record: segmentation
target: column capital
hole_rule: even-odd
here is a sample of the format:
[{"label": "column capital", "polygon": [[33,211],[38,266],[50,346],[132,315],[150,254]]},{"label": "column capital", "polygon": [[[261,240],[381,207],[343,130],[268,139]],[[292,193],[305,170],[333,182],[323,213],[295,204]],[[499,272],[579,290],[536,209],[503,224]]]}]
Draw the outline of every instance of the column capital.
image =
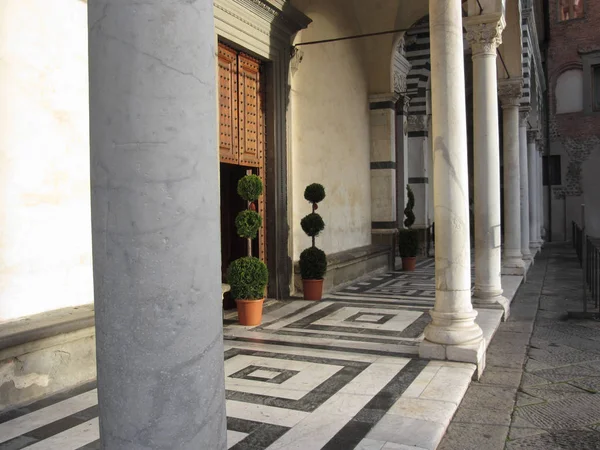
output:
[{"label": "column capital", "polygon": [[463,19],[463,23],[467,31],[467,39],[472,48],[474,58],[483,55],[489,55],[496,56],[496,49],[502,42],[502,33],[506,24],[501,13],[467,17]]},{"label": "column capital", "polygon": [[[412,65],[406,58],[402,52],[401,54],[400,48],[404,49],[403,48],[403,44],[402,46],[399,45],[396,52],[394,53],[393,66],[393,89],[395,93],[400,94],[407,92],[407,76],[412,66]],[[404,41],[402,40],[402,45]]]},{"label": "column capital", "polygon": [[526,128],[528,124],[529,115],[531,110],[531,108],[527,107],[521,107],[519,111],[519,123],[520,127],[524,127]]},{"label": "column capital", "polygon": [[529,144],[534,143],[536,143],[539,138],[538,137],[540,134],[539,130],[535,129],[531,129],[527,131],[527,140]]},{"label": "column capital", "polygon": [[508,79],[502,79],[498,81],[498,91],[502,107],[504,108],[509,107],[519,107],[522,95],[523,87],[524,82],[522,78],[512,78]]},{"label": "column capital", "polygon": [[411,98],[407,95],[400,95],[397,104],[398,106],[397,111],[400,107],[401,108],[404,115],[408,115],[408,112],[410,104]]}]

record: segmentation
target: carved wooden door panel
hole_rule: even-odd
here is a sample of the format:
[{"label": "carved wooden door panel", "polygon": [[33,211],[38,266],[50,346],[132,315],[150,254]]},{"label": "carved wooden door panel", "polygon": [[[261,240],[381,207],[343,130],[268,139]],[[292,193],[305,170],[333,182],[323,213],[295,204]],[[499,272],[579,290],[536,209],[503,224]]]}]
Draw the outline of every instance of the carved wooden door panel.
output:
[{"label": "carved wooden door panel", "polygon": [[219,97],[219,145],[220,161],[235,164],[239,164],[238,109],[238,84],[237,53],[233,50],[219,43],[218,55]]},{"label": "carved wooden door panel", "polygon": [[260,65],[259,61],[244,54],[239,54],[238,59],[239,130],[239,164],[247,166],[258,167],[262,166],[263,151],[262,147],[263,143],[262,131],[263,127],[262,120],[263,116],[262,112],[260,82]]}]

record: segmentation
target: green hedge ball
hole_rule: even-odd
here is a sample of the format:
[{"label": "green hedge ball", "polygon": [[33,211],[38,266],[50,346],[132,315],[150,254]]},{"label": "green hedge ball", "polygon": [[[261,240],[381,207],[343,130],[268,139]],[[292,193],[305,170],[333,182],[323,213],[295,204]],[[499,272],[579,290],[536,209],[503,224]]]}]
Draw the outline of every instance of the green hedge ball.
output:
[{"label": "green hedge ball", "polygon": [[257,200],[263,192],[263,184],[261,179],[256,175],[247,175],[238,180],[237,192],[245,201],[252,202]]},{"label": "green hedge ball", "polygon": [[315,183],[308,185],[305,189],[304,194],[304,198],[308,201],[312,203],[318,203],[322,201],[326,196],[324,187],[321,184]]}]

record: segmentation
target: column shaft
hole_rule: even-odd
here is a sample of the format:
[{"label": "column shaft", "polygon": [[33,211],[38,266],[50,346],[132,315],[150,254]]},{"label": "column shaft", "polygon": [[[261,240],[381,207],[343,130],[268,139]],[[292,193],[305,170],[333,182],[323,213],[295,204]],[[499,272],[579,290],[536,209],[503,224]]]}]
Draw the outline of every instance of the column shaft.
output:
[{"label": "column shaft", "polygon": [[521,209],[520,213],[521,229],[521,251],[523,260],[532,260],[532,256],[530,248],[529,227],[529,199],[528,164],[527,121],[530,110],[521,110],[520,115],[519,140],[520,159],[519,163],[520,179],[520,205]]},{"label": "column shaft", "polygon": [[530,197],[529,198],[529,229],[530,247],[533,252],[537,252],[540,246],[538,238],[539,223],[538,206],[539,198],[538,191],[537,154],[535,141],[538,131],[536,130],[530,130],[527,132],[528,148],[528,180]]},{"label": "column shaft", "polygon": [[474,171],[475,241],[475,296],[478,302],[494,302],[502,294],[501,279],[501,214],[499,129],[498,116],[496,50],[501,41],[501,35],[504,24],[497,17],[493,17],[482,23],[486,16],[472,16],[465,20],[467,28],[467,35],[473,50],[474,129],[474,166],[478,169]]},{"label": "column shaft", "polygon": [[220,273],[220,243],[215,58],[215,36],[212,1],[204,0],[194,2],[121,0],[117,3],[106,0],[88,0],[90,99],[90,127],[93,257],[101,448],[114,450],[227,448],[224,383]]},{"label": "column shaft", "polygon": [[430,313],[433,321],[425,328],[425,340],[434,343],[451,345],[482,342],[482,331],[474,321],[476,314],[471,305],[471,278],[469,232],[469,213],[465,89],[461,0],[431,0],[429,4],[430,18],[432,116],[433,120],[432,132],[434,159],[434,204],[436,232],[435,268],[436,296],[434,309]]},{"label": "column shaft", "polygon": [[519,147],[519,108],[523,82],[522,79],[511,79],[510,82],[506,80],[499,84],[499,89],[503,112],[503,154],[504,164],[503,168],[504,180],[504,248],[503,273],[524,275],[524,264],[522,259],[521,248],[520,198]]}]

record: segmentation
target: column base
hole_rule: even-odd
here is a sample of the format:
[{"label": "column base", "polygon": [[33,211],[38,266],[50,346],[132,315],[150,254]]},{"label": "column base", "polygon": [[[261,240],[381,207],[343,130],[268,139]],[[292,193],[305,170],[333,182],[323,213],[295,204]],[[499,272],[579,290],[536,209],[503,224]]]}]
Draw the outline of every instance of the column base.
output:
[{"label": "column base", "polygon": [[473,296],[472,301],[473,305],[479,307],[485,308],[487,306],[494,305],[500,305],[504,312],[503,311],[502,321],[506,321],[510,315],[510,300],[502,295],[497,295],[493,297],[480,298],[482,297]]},{"label": "column base", "polygon": [[525,268],[526,266],[524,261],[520,258],[512,258],[504,260],[501,272],[502,275],[516,275],[525,276]]},{"label": "column base", "polygon": [[486,360],[486,344],[485,339],[481,338],[478,342],[467,344],[451,345],[439,344],[426,340],[422,341],[419,347],[419,357],[427,359],[446,360],[458,362],[471,363],[476,365],[476,370],[473,376],[477,381],[480,378],[485,368]]},{"label": "column base", "polygon": [[531,261],[533,258],[533,256],[529,248],[525,249],[522,249],[521,252],[523,261]]},{"label": "column base", "polygon": [[438,312],[435,309],[430,311],[432,322],[425,328],[424,333],[425,339],[431,342],[446,345],[453,345],[472,344],[481,340],[483,333],[481,329],[475,322],[477,311],[473,310],[469,311],[448,313]]}]

